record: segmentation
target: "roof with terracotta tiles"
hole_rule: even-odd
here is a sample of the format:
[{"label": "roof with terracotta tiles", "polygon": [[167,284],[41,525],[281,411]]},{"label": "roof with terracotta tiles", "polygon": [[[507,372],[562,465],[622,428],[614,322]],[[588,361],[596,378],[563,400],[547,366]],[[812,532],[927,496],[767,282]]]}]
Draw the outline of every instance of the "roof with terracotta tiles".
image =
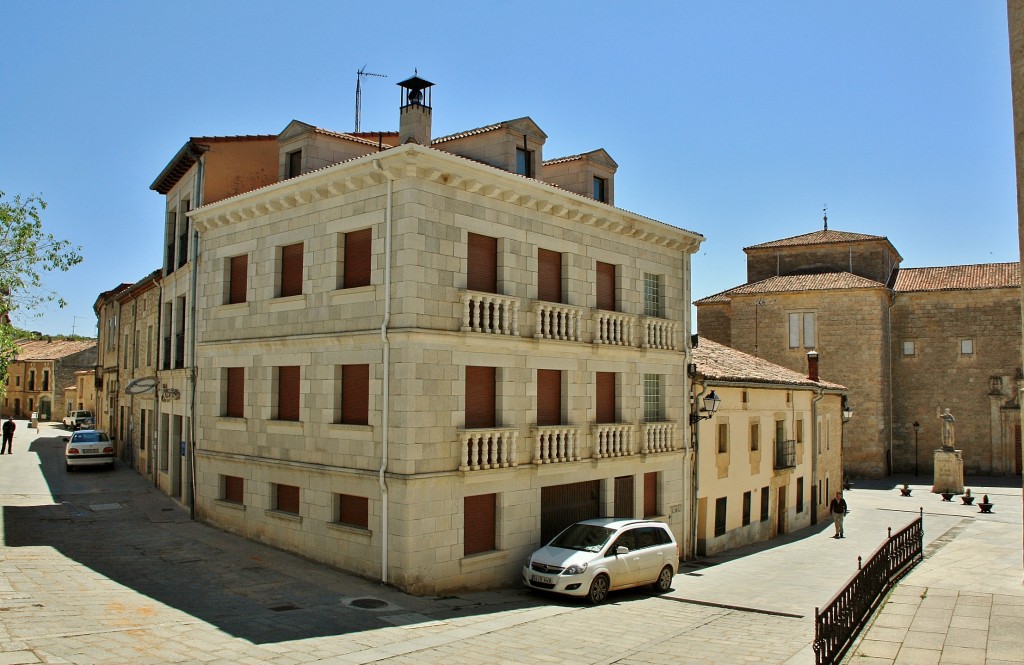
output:
[{"label": "roof with terracotta tiles", "polygon": [[882,240],[888,242],[887,237],[843,231],[826,229],[809,233],[754,245],[744,248],[744,251],[757,249],[800,246]]},{"label": "roof with terracotta tiles", "polygon": [[57,360],[89,349],[97,345],[97,340],[92,339],[82,340],[67,340],[55,339],[51,341],[41,340],[25,340],[17,342],[18,349],[15,360],[24,361],[47,360]]},{"label": "roof with terracotta tiles", "polygon": [[460,132],[437,138],[431,140],[431,145],[476,135],[482,134],[499,129],[511,121],[503,121],[496,123]]},{"label": "roof with terracotta tiles", "polygon": [[196,162],[201,154],[208,150],[208,144],[215,143],[276,140],[278,135],[247,135],[203,137],[191,137],[165,167],[150,186],[150,189],[165,195]]},{"label": "roof with terracotta tiles", "polygon": [[808,274],[776,276],[737,287],[697,300],[694,304],[705,304],[715,302],[729,302],[730,296],[832,290],[884,288],[885,284],[847,272],[832,272]]},{"label": "roof with terracotta tiles", "polygon": [[970,290],[1000,288],[1019,288],[1021,284],[1020,264],[1016,262],[999,263],[899,269],[893,287],[896,292],[938,291],[947,290]]},{"label": "roof with terracotta tiles", "polygon": [[812,381],[803,374],[701,337],[697,347],[693,349],[693,360],[697,366],[697,371],[709,380],[794,386],[817,387],[833,390],[846,390],[845,386],[824,380]]}]

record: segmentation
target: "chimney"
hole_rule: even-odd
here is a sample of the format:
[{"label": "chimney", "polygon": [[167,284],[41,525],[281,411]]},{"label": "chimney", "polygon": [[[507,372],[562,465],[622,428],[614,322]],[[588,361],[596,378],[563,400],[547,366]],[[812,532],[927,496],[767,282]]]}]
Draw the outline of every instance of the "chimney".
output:
[{"label": "chimney", "polygon": [[807,378],[812,381],[819,382],[819,364],[818,366],[819,357],[818,353],[812,350],[807,353],[808,365],[808,373]]},{"label": "chimney", "polygon": [[397,84],[402,88],[402,105],[400,109],[399,144],[403,145],[410,142],[425,146],[429,146],[431,142],[431,121],[432,111],[431,104],[432,94],[430,89],[434,84],[415,76]]}]

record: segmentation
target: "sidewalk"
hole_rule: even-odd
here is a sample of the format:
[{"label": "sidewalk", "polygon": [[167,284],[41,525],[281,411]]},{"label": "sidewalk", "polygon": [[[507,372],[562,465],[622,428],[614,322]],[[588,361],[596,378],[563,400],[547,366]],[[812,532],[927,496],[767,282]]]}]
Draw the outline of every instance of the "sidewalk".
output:
[{"label": "sidewalk", "polygon": [[[995,506],[991,515],[963,506],[957,497],[942,510],[963,516],[954,527],[925,548],[925,559],[893,589],[845,660],[850,665],[982,663],[988,665],[1024,663],[1024,585],[1022,581],[1022,511],[1020,477],[1011,479],[973,479],[972,493],[979,497],[987,493]],[[926,495],[927,487],[910,485],[926,496],[929,508],[939,510],[942,503],[936,495]],[[1013,480],[1017,487],[989,485]],[[925,530],[934,529],[926,509]]]}]

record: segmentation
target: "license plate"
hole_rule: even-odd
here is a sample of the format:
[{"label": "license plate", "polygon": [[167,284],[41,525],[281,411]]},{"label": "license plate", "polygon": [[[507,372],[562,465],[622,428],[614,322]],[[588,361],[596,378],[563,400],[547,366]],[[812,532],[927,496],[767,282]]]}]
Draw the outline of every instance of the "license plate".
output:
[{"label": "license plate", "polygon": [[97,448],[85,448],[84,447],[83,452],[87,454],[92,454],[99,453],[101,449]]},{"label": "license plate", "polygon": [[554,584],[553,578],[537,575],[531,575],[531,581],[534,582],[544,584]]}]

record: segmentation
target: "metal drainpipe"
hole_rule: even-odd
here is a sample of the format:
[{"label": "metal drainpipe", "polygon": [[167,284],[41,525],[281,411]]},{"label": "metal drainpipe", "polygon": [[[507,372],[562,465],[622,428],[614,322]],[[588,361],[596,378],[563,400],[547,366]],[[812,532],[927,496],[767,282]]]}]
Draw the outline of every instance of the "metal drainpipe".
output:
[{"label": "metal drainpipe", "polygon": [[391,310],[391,262],[392,222],[393,176],[384,169],[379,159],[374,159],[373,164],[387,179],[385,231],[385,274],[384,278],[385,300],[385,310],[380,330],[383,348],[382,413],[382,451],[379,472],[379,481],[382,505],[381,510],[382,557],[381,566],[381,584],[388,584],[388,490],[386,482],[386,473],[388,464],[389,422],[389,384],[390,346],[387,334]]},{"label": "metal drainpipe", "polygon": [[[690,559],[695,559],[697,555],[697,530],[698,508],[699,468],[699,446],[700,436],[699,431],[700,421],[690,424],[691,430],[693,462],[692,467],[691,492]],[[708,389],[707,384],[701,384],[701,390],[694,398],[691,413],[699,413],[699,407],[702,398]]]},{"label": "metal drainpipe", "polygon": [[[196,420],[195,416],[197,371],[196,362],[196,348],[197,278],[199,255],[199,235],[192,225],[192,260],[191,281],[190,362],[190,370],[188,378],[188,386],[190,391],[189,402],[189,441],[187,451],[187,462],[189,477],[189,502],[190,518],[194,520],[196,516],[196,503],[195,490],[196,486],[195,447]],[[201,155],[197,160],[196,183],[194,189],[195,208],[203,206],[204,160]]]},{"label": "metal drainpipe", "polygon": [[160,427],[162,384],[159,376],[162,360],[162,314],[164,305],[163,298],[163,280],[161,279],[159,286],[159,297],[157,311],[157,347],[155,376],[157,377],[157,384],[154,391],[155,412],[154,435],[151,448],[153,481],[155,488],[159,489],[159,441]]},{"label": "metal drainpipe", "polygon": [[824,389],[818,386],[817,391],[817,396],[812,399],[812,434],[811,441],[812,481],[811,491],[812,495],[811,524],[813,525],[817,524],[817,516],[818,502],[820,498],[817,488],[818,462],[818,449],[819,451],[817,415],[818,403],[824,398]]}]

